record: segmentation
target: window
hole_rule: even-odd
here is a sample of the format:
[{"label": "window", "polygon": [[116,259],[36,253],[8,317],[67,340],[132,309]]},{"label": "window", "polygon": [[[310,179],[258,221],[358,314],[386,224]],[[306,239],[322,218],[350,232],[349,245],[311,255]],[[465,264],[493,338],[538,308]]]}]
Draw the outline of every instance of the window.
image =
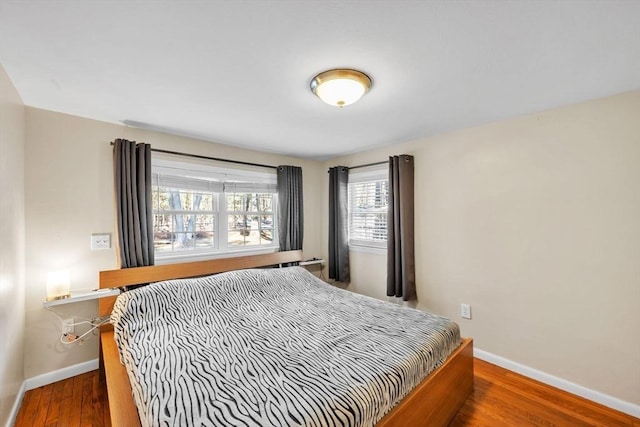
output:
[{"label": "window", "polygon": [[154,216],[154,246],[156,255],[167,253],[185,251],[193,251],[197,249],[215,249],[216,212],[215,207],[217,201],[215,193],[204,193],[166,186],[154,185],[153,192]]},{"label": "window", "polygon": [[387,234],[388,173],[386,169],[357,173],[351,173],[349,177],[349,245],[379,248],[386,248]]},{"label": "window", "polygon": [[153,226],[155,255],[158,259],[180,257],[195,257],[233,251],[253,251],[278,247],[275,225],[276,221],[276,175],[272,172],[259,172],[248,170],[225,168],[204,164],[180,162],[153,156],[152,162],[154,222]]},{"label": "window", "polygon": [[234,193],[226,195],[228,229],[227,238],[227,246],[271,245],[274,240],[274,227],[273,194],[269,193]]}]

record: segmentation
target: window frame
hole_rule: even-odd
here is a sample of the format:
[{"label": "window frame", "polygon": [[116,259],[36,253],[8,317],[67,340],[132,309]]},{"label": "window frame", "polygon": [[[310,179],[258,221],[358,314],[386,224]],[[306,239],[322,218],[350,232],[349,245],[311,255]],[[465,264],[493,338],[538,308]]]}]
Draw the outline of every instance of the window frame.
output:
[{"label": "window frame", "polygon": [[[221,193],[224,198],[223,209],[220,209],[220,217],[224,216],[226,227],[224,227],[225,231],[225,240],[228,249],[229,248],[243,247],[241,246],[228,246],[228,236],[230,231],[239,231],[246,230],[246,228],[239,228],[229,229],[228,222],[230,216],[243,216],[247,217],[258,216],[258,228],[256,229],[249,228],[249,230],[257,230],[260,236],[260,240],[262,240],[262,230],[270,230],[272,233],[272,245],[262,245],[262,244],[250,247],[263,247],[274,246],[273,242],[277,242],[277,222],[276,218],[277,200],[275,193],[252,192],[253,193],[245,192],[240,193],[232,192]],[[257,211],[245,211],[229,210],[227,196],[236,194],[249,194],[253,195],[272,194],[270,211],[260,211],[260,210],[257,202],[256,204]],[[269,215],[272,219],[272,223],[270,227],[262,227],[260,217]]]},{"label": "window frame", "polygon": [[[190,215],[211,215],[213,219],[213,247],[198,249],[196,242],[193,248],[179,250],[157,251],[154,237],[154,255],[157,264],[169,263],[178,260],[183,261],[222,258],[232,255],[250,255],[277,252],[279,248],[277,229],[277,217],[278,205],[276,189],[276,174],[255,169],[236,168],[208,163],[185,161],[152,153],[152,191],[155,195],[159,188],[171,188],[181,192],[211,194],[212,198],[211,210],[181,210],[162,209],[154,203],[153,210],[155,234],[155,215],[174,215],[178,213]],[[272,244],[242,245],[228,245],[229,228],[228,217],[239,213],[227,209],[227,198],[229,194],[248,194],[272,194],[270,215],[272,219]],[[180,188],[173,186],[163,186],[163,176],[165,181],[177,183]],[[260,220],[258,220],[258,232],[261,233]],[[255,214],[259,217],[265,214],[261,212]],[[170,233],[180,232],[173,230],[173,224]],[[210,189],[203,190],[208,184]],[[188,188],[190,182],[193,188]]]},{"label": "window frame", "polygon": [[[348,245],[350,250],[379,253],[387,251],[387,231],[388,207],[388,185],[389,179],[388,172],[388,168],[385,164],[385,166],[358,172],[350,172],[349,176],[348,191]],[[387,198],[384,204],[386,208],[384,213],[385,223],[385,238],[377,241],[372,239],[357,239],[353,237],[354,214],[358,213],[354,209],[353,192],[355,185],[366,183],[381,182],[386,182],[387,186]],[[380,211],[372,213],[382,213]]]}]

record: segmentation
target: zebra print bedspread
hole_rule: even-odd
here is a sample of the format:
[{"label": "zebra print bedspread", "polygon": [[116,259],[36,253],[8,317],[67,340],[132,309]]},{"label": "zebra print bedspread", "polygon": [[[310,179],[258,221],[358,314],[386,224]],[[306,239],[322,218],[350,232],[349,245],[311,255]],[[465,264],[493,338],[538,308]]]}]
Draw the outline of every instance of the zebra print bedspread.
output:
[{"label": "zebra print bedspread", "polygon": [[460,343],[459,326],[446,318],[384,302],[336,288],[325,283],[299,266],[284,269],[234,271],[204,278],[166,281],[127,292],[118,297],[112,316],[117,343],[132,386],[142,426],[372,426],[378,421],[430,372],[440,365]]}]

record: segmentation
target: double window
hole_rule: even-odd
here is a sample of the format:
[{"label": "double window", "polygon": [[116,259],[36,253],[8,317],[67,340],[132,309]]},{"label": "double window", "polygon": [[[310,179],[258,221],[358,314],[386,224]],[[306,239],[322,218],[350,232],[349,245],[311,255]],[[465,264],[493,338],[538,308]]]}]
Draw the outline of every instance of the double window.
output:
[{"label": "double window", "polygon": [[356,247],[386,248],[387,236],[387,225],[388,183],[388,172],[386,168],[366,172],[350,173],[349,178],[349,246]]},{"label": "double window", "polygon": [[267,172],[225,168],[196,163],[188,163],[154,157],[152,161],[154,223],[153,227],[156,258],[190,257],[235,251],[251,251],[277,247],[276,223],[276,174]]}]

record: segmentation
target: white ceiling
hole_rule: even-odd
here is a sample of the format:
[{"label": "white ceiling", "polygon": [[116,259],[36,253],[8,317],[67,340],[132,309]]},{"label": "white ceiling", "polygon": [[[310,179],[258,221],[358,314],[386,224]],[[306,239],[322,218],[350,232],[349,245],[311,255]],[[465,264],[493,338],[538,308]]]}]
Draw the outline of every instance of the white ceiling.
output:
[{"label": "white ceiling", "polygon": [[[239,146],[303,157],[322,159],[489,122],[640,88],[640,1],[234,1],[0,1],[0,60],[27,105],[102,120],[161,130]],[[373,89],[358,102],[341,110],[324,104],[309,91],[309,82],[316,73],[335,67],[356,68],[372,76]]]}]

